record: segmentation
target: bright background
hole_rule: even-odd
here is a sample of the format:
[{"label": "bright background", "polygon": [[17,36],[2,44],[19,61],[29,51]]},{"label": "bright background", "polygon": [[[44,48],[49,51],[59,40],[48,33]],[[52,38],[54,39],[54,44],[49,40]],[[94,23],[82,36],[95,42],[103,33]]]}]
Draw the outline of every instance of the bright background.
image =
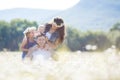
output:
[{"label": "bright background", "polygon": [[0,10],[6,9],[17,8],[27,8],[42,9],[53,9],[58,10],[56,9],[61,10],[63,10],[71,7],[80,1],[81,0],[2,0],[0,3]]}]

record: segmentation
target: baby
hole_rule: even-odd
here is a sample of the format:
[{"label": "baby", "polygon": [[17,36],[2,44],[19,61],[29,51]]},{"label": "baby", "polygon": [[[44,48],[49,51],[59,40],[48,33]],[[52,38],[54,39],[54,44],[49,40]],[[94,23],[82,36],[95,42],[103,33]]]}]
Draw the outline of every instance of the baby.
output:
[{"label": "baby", "polygon": [[40,25],[38,28],[38,32],[41,34],[45,32],[44,31],[45,26],[44,25]]},{"label": "baby", "polygon": [[38,28],[34,34],[36,35],[33,37],[36,37],[44,33],[44,25],[40,25],[39,27],[38,25]]}]

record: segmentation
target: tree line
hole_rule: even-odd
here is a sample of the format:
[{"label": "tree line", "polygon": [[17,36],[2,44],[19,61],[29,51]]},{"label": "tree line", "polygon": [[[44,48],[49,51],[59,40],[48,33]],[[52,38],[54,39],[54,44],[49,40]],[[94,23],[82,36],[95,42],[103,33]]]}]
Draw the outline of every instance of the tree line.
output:
[{"label": "tree line", "polygon": [[[109,31],[105,32],[107,31],[87,31],[83,32],[72,27],[68,26],[67,26],[66,30],[66,34],[67,34],[65,38],[64,44],[61,46],[66,46],[69,50],[74,51],[79,50],[86,51],[86,45],[96,45],[97,47],[97,49],[95,50],[102,51],[112,46],[113,45],[115,45],[118,50],[120,49],[120,22],[116,22],[109,30]],[[4,50],[5,49],[12,51],[18,51],[19,49],[20,44],[24,35],[23,36],[23,32],[27,27],[31,26],[35,26],[36,28],[38,27],[38,23],[35,21],[31,21],[24,19],[14,19],[9,22],[2,20],[0,20],[0,51]]]},{"label": "tree line", "polygon": [[37,22],[33,21],[29,21],[24,19],[25,20],[21,19],[14,19],[9,22],[4,21],[0,21],[0,50],[6,49],[11,51],[15,51],[19,50],[19,48],[20,42],[21,42],[24,35],[23,36],[23,32],[27,27],[32,26],[36,26],[37,27],[38,26]]},{"label": "tree line", "polygon": [[103,51],[109,48],[114,45],[118,51],[119,49],[120,51],[120,22],[116,22],[109,30],[110,31],[89,31],[83,32],[79,30],[75,29],[71,27],[68,27],[67,30],[67,46],[68,46],[70,50],[75,51],[77,50],[86,51],[86,45],[94,45],[98,48],[95,50],[99,51]]}]

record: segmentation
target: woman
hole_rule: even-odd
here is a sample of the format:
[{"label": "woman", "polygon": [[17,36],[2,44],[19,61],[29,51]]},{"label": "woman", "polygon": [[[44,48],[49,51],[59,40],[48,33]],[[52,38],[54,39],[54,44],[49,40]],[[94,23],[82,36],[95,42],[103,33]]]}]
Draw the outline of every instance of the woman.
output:
[{"label": "woman", "polygon": [[29,27],[23,32],[25,36],[24,37],[22,42],[20,48],[23,52],[22,54],[22,58],[23,60],[26,56],[26,55],[31,47],[33,47],[36,43],[34,40],[34,35],[36,28],[34,27]]},{"label": "woman", "polygon": [[65,27],[64,22],[62,18],[57,17],[55,18],[54,18],[51,24],[49,23],[48,22],[45,26],[45,30],[44,33],[45,35],[48,39],[49,46],[50,44],[51,46],[54,50],[57,46],[63,42],[65,34]]}]

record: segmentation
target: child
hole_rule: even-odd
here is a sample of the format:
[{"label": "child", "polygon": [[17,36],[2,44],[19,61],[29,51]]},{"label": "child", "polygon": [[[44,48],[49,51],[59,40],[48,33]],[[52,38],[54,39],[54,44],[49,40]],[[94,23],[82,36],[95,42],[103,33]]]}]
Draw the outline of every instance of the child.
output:
[{"label": "child", "polygon": [[38,31],[40,35],[44,33],[44,30],[45,26],[43,25],[41,25],[38,27]]},{"label": "child", "polygon": [[34,36],[34,40],[37,41],[37,36],[42,35],[43,35],[44,31],[44,25],[40,25],[40,27],[39,25],[37,31],[36,31]]},{"label": "child", "polygon": [[35,38],[38,36],[43,34],[44,32],[44,25],[40,25],[39,27],[38,25],[38,28],[36,32],[35,33]]},{"label": "child", "polygon": [[47,50],[45,51],[50,50],[50,48],[48,44],[46,42],[46,37],[44,35],[40,35],[38,36],[37,37],[37,41],[36,39],[37,45],[33,46],[35,47],[30,48],[30,50],[28,52],[27,57],[30,57],[32,60],[33,55],[32,54],[33,52],[39,50],[39,49],[43,50]]},{"label": "child", "polygon": [[35,27],[29,27],[23,32],[25,36],[24,37],[22,42],[20,48],[23,52],[22,55],[22,59],[24,59],[30,48],[34,46],[36,43],[34,40],[34,35]]}]

